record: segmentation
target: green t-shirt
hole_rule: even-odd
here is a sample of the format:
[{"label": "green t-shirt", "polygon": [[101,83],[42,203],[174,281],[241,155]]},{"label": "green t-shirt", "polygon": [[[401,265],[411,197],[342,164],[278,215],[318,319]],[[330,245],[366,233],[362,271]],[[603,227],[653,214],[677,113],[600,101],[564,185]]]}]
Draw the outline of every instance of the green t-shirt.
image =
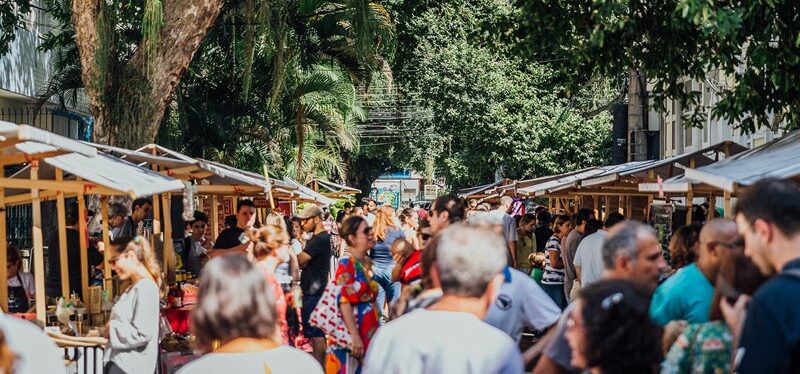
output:
[{"label": "green t-shirt", "polygon": [[531,234],[531,236],[526,237],[519,233],[516,243],[516,262],[515,267],[518,269],[523,268],[528,269],[532,267],[528,258],[530,254],[535,253],[537,248],[535,235]]}]

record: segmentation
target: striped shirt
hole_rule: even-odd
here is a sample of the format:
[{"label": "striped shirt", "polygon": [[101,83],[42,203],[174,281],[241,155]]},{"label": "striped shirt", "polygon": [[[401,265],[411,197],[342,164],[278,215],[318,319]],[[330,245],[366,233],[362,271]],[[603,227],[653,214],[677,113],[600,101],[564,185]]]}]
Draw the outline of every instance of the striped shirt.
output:
[{"label": "striped shirt", "polygon": [[561,255],[561,246],[560,239],[554,235],[546,242],[545,253],[545,268],[541,283],[544,284],[553,284],[555,285],[564,283],[564,275],[565,277],[564,269],[554,269],[550,260],[550,253],[554,251],[559,259]]}]

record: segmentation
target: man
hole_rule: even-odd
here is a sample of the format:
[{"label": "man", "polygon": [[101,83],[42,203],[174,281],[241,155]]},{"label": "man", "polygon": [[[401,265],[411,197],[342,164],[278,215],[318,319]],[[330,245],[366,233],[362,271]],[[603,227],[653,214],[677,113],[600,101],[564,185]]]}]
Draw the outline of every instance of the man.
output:
[{"label": "man", "polygon": [[518,233],[518,239],[516,243],[516,253],[515,257],[516,261],[515,268],[524,273],[530,275],[532,269],[530,256],[537,251],[536,240],[534,233],[536,222],[535,216],[529,213],[522,216],[519,222]]},{"label": "man", "polygon": [[513,204],[513,198],[509,196],[503,196],[498,207],[490,213],[491,217],[497,221],[497,223],[501,225],[503,235],[507,245],[507,253],[508,263],[513,266],[516,262],[516,242],[518,239],[517,227],[516,222],[510,214]]},{"label": "man", "polygon": [[376,217],[374,213],[377,208],[376,202],[370,198],[366,197],[361,200],[360,206],[364,214],[364,218],[365,218],[369,226],[373,226]]},{"label": "man", "polygon": [[304,334],[311,342],[314,356],[324,368],[325,362],[326,344],[325,335],[321,330],[309,323],[310,316],[319,301],[328,282],[332,252],[331,241],[331,236],[325,229],[323,223],[323,212],[317,205],[307,205],[298,216],[301,221],[301,226],[304,232],[309,232],[314,235],[308,240],[304,249],[297,257],[299,265],[302,269],[300,283],[303,295],[302,300],[302,314]]},{"label": "man", "polygon": [[733,333],[734,343],[739,336],[739,348],[735,357],[742,358],[735,371],[742,374],[755,373],[800,373],[800,292],[800,191],[795,183],[786,181],[766,180],[754,184],[738,196],[736,220],[739,232],[744,238],[746,253],[766,276],[776,274],[754,294],[751,301],[747,296],[741,296],[732,307],[724,298],[720,306]]},{"label": "man", "polygon": [[114,203],[109,205],[109,216],[110,238],[112,240],[120,235],[127,216],[129,215],[129,211],[125,205],[118,203]]},{"label": "man", "polygon": [[139,234],[138,229],[139,224],[150,215],[152,208],[152,201],[148,198],[144,197],[135,199],[132,203],[132,214],[126,218],[118,235],[120,236],[135,237]]},{"label": "man", "polygon": [[715,219],[705,224],[700,233],[697,261],[682,268],[660,285],[654,293],[650,309],[650,313],[652,320],[662,326],[672,321],[684,320],[692,324],[707,322],[714,293],[714,287],[721,264],[728,251],[737,250],[736,242],[739,236],[735,221],[723,219]]},{"label": "man", "polygon": [[575,254],[580,243],[583,239],[586,225],[589,220],[594,218],[594,211],[583,207],[577,213],[574,218],[573,229],[568,235],[562,250],[561,254],[564,265],[565,278],[564,281],[564,288],[566,297],[570,300],[571,293],[576,276],[574,262]]},{"label": "man", "polygon": [[489,309],[484,321],[505,332],[519,344],[524,327],[528,327],[540,331],[544,331],[557,322],[561,314],[561,310],[533,279],[527,274],[506,266],[504,273],[504,279],[497,297]]},{"label": "man", "polygon": [[[73,201],[66,208],[66,236],[69,288],[84,300],[82,292],[82,274],[87,273],[91,282],[92,269],[103,262],[101,254],[93,247],[87,247],[89,268],[82,270],[80,259],[80,237],[79,228],[80,220],[78,203]],[[69,296],[62,294],[61,286],[60,245],[58,230],[51,232],[47,241],[48,253],[48,271],[46,275],[46,293],[48,297]]]},{"label": "man", "polygon": [[545,209],[543,210],[539,210],[536,215],[537,221],[537,227],[534,231],[534,233],[536,240],[537,251],[545,251],[546,246],[547,242],[553,234],[552,226],[552,215]]},{"label": "man", "polygon": [[204,213],[196,210],[193,214],[193,220],[185,223],[192,233],[183,239],[183,252],[181,253],[183,268],[192,274],[199,276],[203,263],[204,258],[206,258],[208,251],[212,249],[212,245],[211,240],[207,238],[205,234],[208,226],[208,216]]},{"label": "man", "polygon": [[617,212],[611,212],[607,216],[602,229],[584,238],[579,245],[573,263],[575,267],[577,279],[580,281],[582,288],[601,279],[605,270],[605,266],[603,262],[602,247],[608,232],[611,229],[617,224],[625,221],[624,216]]},{"label": "man", "polygon": [[255,205],[253,201],[248,199],[242,199],[237,203],[236,225],[225,229],[218,236],[212,250],[208,255],[213,258],[221,255],[234,254],[242,254],[247,253],[250,241],[246,231],[250,230],[255,222]]},{"label": "man", "polygon": [[[629,280],[642,286],[651,292],[656,289],[660,276],[668,267],[661,253],[661,246],[652,228],[641,223],[632,221],[619,224],[610,230],[602,247],[602,256],[606,271],[605,279],[620,279]],[[567,320],[575,303],[572,303],[564,312],[557,326],[542,340],[546,347],[533,373],[580,372],[571,366],[571,360],[572,352],[564,335],[567,327]],[[536,345],[526,353],[526,357],[536,349],[542,349]]]},{"label": "man", "polygon": [[453,195],[444,195],[438,197],[433,203],[431,207],[431,215],[428,219],[431,226],[431,233],[434,235],[443,230],[452,224],[463,220],[465,212],[465,205],[463,200]]},{"label": "man", "polygon": [[517,346],[509,336],[482,321],[502,281],[502,271],[506,265],[506,245],[499,235],[486,228],[471,227],[458,224],[441,231],[437,251],[437,262],[433,270],[434,276],[441,285],[443,296],[427,309],[419,309],[381,327],[372,340],[365,359],[364,373],[521,373],[523,369]]}]

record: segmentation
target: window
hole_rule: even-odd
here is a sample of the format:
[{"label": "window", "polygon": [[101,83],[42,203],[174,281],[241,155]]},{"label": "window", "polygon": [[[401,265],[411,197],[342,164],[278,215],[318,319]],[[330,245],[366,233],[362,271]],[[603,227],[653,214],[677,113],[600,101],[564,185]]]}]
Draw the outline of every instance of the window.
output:
[{"label": "window", "polygon": [[684,127],[684,148],[693,146],[693,132],[694,128],[690,126],[691,127]]},{"label": "window", "polygon": [[[693,90],[693,83],[690,79],[684,83],[684,89],[685,93],[687,96],[691,94]],[[682,109],[684,109],[683,113],[688,114],[692,112],[693,110],[693,106],[691,100],[689,99],[685,108]]]}]

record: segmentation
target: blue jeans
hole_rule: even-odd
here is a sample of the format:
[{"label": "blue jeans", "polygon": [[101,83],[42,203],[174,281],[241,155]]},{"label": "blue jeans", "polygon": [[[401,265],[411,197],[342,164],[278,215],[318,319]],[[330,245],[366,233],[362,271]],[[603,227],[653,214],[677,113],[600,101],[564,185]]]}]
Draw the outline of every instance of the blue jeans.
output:
[{"label": "blue jeans", "polygon": [[373,278],[380,286],[378,295],[376,299],[376,304],[380,314],[382,315],[384,302],[388,299],[389,305],[395,301],[399,296],[401,291],[400,282],[391,282],[391,272],[394,266],[394,263],[384,264],[376,264],[373,265]]}]

